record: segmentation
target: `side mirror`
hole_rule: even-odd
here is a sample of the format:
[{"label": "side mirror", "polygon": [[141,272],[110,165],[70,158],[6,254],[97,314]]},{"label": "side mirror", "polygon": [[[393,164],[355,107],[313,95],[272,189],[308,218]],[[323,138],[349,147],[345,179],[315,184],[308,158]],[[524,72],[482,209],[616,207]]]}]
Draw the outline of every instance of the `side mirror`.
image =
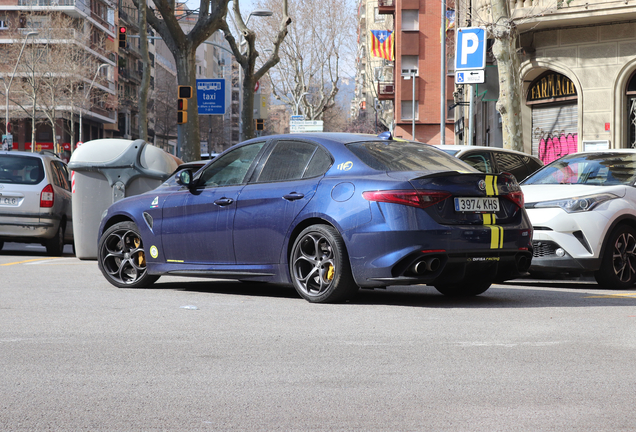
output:
[{"label": "side mirror", "polygon": [[193,175],[191,170],[190,169],[186,169],[179,172],[176,179],[178,184],[185,186],[189,188],[192,186],[193,179]]}]

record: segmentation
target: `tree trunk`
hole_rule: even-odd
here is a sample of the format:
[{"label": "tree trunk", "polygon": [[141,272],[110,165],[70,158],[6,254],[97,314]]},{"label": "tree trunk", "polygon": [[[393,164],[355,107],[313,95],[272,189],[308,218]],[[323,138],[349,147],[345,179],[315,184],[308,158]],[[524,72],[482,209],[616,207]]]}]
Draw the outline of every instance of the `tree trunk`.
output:
[{"label": "tree trunk", "polygon": [[499,76],[499,98],[496,106],[502,118],[502,125],[503,147],[509,149],[524,152],[521,110],[521,88],[522,84],[519,76],[520,62],[516,50],[517,30],[511,18],[508,0],[491,0],[492,12],[494,25],[492,31],[495,42],[493,46],[493,54],[496,58]]},{"label": "tree trunk", "polygon": [[254,112],[254,95],[255,83],[253,69],[249,74],[245,74],[243,80],[243,103],[241,115],[241,120],[242,126],[241,131],[243,140],[251,139],[255,137]]},{"label": "tree trunk", "polygon": [[[189,45],[175,56],[177,71],[177,79],[178,85],[188,86],[192,87],[192,98],[188,100],[187,119],[187,123],[178,125],[178,146],[180,147],[178,156],[186,162],[200,160],[201,154],[199,122],[196,87],[196,49]],[[176,91],[174,100],[176,105],[177,99]]]}]

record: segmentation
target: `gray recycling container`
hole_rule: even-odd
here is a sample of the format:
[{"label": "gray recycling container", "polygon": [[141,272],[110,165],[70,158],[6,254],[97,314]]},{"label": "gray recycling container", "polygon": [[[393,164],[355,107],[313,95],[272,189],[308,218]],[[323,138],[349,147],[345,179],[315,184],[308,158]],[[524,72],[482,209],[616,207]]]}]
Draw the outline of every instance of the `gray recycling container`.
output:
[{"label": "gray recycling container", "polygon": [[73,171],[72,190],[72,210],[75,251],[77,257],[81,259],[97,259],[98,243],[97,237],[102,215],[111,204],[125,197],[140,194],[156,188],[179,166],[176,158],[164,151],[142,140],[110,139],[99,139],[86,142],[75,150],[69,161],[69,169]]}]

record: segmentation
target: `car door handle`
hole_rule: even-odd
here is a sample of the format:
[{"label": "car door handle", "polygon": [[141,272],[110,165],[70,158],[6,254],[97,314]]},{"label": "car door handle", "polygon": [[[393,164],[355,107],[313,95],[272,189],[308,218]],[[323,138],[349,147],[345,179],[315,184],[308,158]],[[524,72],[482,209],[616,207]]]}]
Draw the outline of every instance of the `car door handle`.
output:
[{"label": "car door handle", "polygon": [[214,203],[215,205],[222,206],[226,206],[231,204],[235,201],[233,199],[229,198],[220,198],[222,199],[215,200]]},{"label": "car door handle", "polygon": [[304,198],[304,194],[300,193],[293,192],[283,196],[284,199],[290,201],[298,200]]}]

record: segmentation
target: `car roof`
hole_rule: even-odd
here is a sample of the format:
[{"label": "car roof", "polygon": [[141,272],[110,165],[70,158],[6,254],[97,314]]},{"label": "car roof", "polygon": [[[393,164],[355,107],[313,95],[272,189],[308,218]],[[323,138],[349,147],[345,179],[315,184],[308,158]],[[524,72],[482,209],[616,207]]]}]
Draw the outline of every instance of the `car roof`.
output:
[{"label": "car roof", "polygon": [[61,159],[53,152],[44,150],[40,152],[21,151],[9,150],[0,151],[0,155],[7,155],[26,156],[37,157],[41,159],[46,158],[50,158],[58,160],[64,163],[66,163]]},{"label": "car roof", "polygon": [[270,135],[265,137],[255,138],[249,141],[258,141],[264,139],[297,139],[301,140],[305,139],[309,139],[317,141],[329,141],[344,144],[363,141],[387,141],[377,136],[378,135],[368,134],[347,133],[339,132],[316,132],[314,133],[302,133],[288,134]]},{"label": "car roof", "polygon": [[455,145],[434,145],[442,150],[455,150],[459,152],[464,152],[472,150],[483,150],[500,151],[508,153],[512,153],[520,155],[527,156],[537,159],[536,156],[531,155],[526,153],[514,150],[497,147],[483,146],[456,145]]}]

